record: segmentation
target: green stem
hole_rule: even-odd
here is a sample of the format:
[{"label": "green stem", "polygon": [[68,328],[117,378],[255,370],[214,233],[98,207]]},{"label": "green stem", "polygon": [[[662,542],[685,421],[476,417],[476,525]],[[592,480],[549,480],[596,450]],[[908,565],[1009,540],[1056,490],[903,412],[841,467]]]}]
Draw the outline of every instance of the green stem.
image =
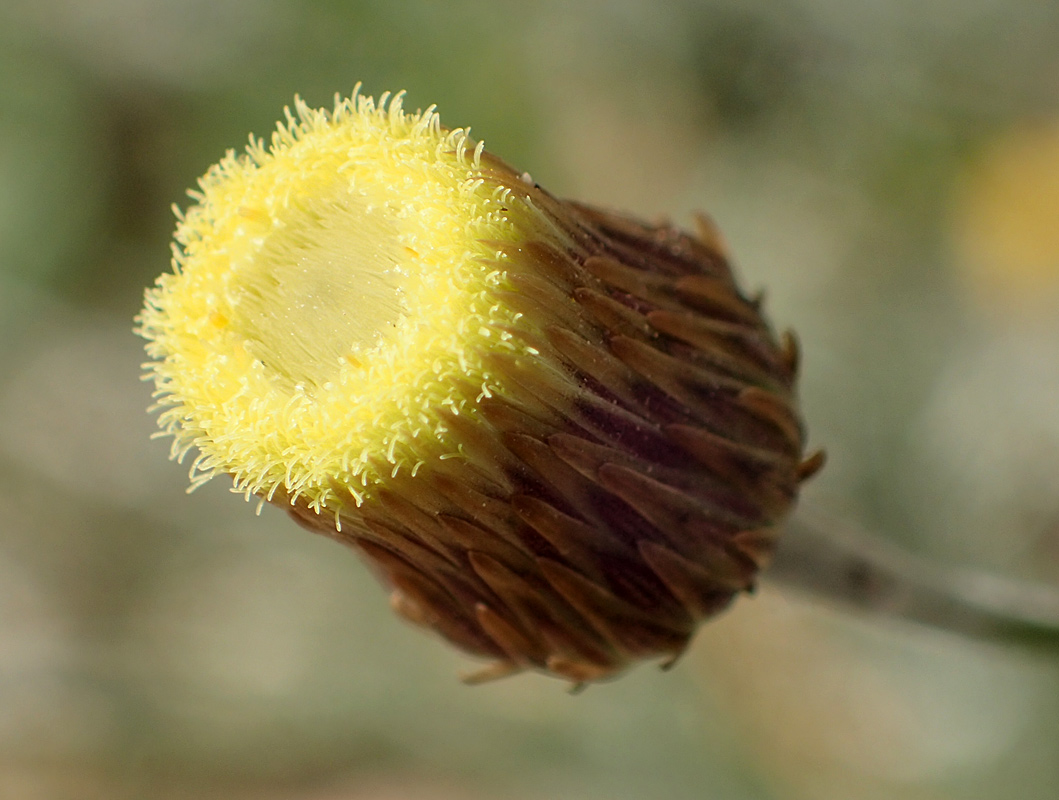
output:
[{"label": "green stem", "polygon": [[1017,645],[1059,657],[1059,587],[1018,581],[984,573],[934,563],[845,522],[803,509],[789,522],[775,559],[764,576],[775,583],[891,618],[916,622],[941,630],[1002,645]]}]

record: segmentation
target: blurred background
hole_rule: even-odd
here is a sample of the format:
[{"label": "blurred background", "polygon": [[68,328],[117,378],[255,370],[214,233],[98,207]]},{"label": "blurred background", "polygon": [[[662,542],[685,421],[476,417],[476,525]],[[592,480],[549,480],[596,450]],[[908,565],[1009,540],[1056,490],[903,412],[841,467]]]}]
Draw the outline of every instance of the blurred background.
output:
[{"label": "blurred background", "polygon": [[5,0],[0,9],[0,798],[185,798],[347,800],[875,799],[1059,797],[1059,663],[895,624],[859,619],[768,587],[702,631],[686,658],[668,675],[649,666],[572,698],[561,683],[530,674],[471,689],[456,679],[475,664],[392,618],[383,593],[352,554],[230,494],[220,479],[187,498],[185,468],[167,461],[168,443],[150,439],[149,387],[139,381],[142,345],[130,331],[146,285],[168,268],[173,204],[225,150],[269,132],[295,94],[322,106],[363,80],[365,93],[407,88],[410,109],[437,102],[448,125],[465,127],[556,194],[686,223],[694,209],[708,210],[726,233],[748,288],[765,287],[773,321],[798,330],[805,354],[803,402],[813,444],[828,447],[830,466],[805,491],[805,505],[841,513],[918,552],[948,563],[1059,584],[1059,4],[1027,0],[734,0],[481,2],[273,0]]}]

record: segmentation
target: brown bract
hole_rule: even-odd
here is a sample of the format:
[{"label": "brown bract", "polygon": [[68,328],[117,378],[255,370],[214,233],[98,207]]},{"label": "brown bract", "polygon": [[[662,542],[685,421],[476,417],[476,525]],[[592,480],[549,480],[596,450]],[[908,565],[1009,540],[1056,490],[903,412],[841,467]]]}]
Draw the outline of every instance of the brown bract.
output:
[{"label": "brown bract", "polygon": [[337,531],[334,516],[312,510],[303,497],[290,506],[279,491],[271,500],[288,508],[301,525],[355,547],[390,587],[395,611],[492,663],[468,679],[475,682],[526,669],[541,670],[580,684],[613,676],[634,661],[659,656],[668,665],[680,655],[700,622],[726,608],[738,593],[752,590],[757,572],[767,563],[802,480],[820,468],[822,455],[803,458],[805,438],[793,393],[799,358],[790,334],[777,341],[760,311],[759,301],[745,297],[735,283],[720,235],[706,217],[697,218],[697,235],[554,198],[486,152],[482,154],[482,174],[540,211],[540,240],[493,244],[511,279],[498,295],[527,321],[510,334],[529,343],[540,358],[500,350],[486,355],[487,366],[504,380],[505,391],[479,397],[473,413],[438,411],[459,447],[459,457],[430,461],[381,483],[362,504],[342,507]]}]

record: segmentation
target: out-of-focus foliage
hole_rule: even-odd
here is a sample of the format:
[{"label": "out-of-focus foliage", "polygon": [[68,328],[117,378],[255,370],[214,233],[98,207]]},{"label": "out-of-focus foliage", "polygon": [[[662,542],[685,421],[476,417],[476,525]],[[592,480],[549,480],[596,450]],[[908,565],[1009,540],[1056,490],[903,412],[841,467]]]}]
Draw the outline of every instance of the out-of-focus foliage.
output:
[{"label": "out-of-focus foliage", "polygon": [[145,285],[167,268],[172,204],[224,150],[269,130],[296,92],[318,106],[362,80],[368,93],[407,88],[410,108],[437,102],[448,125],[469,125],[491,148],[555,192],[652,216],[707,209],[726,231],[746,282],[765,287],[776,324],[798,328],[806,355],[802,396],[814,443],[826,445],[832,460],[804,500],[849,514],[907,546],[941,559],[1059,583],[1059,5],[1028,0],[939,0],[872,4],[827,0],[717,0],[517,3],[247,0],[7,0],[0,9],[0,798],[547,798],[1042,798],[1059,796],[1059,665],[904,628],[855,621],[768,590],[704,630],[683,663],[667,676],[648,668],[574,698],[535,675],[469,690],[454,680],[462,658],[391,619],[383,594],[351,553],[304,533],[271,508],[258,517],[217,482],[187,499],[183,468],[165,461],[166,444],[150,440],[149,389],[138,381],[141,347],[129,331]]}]

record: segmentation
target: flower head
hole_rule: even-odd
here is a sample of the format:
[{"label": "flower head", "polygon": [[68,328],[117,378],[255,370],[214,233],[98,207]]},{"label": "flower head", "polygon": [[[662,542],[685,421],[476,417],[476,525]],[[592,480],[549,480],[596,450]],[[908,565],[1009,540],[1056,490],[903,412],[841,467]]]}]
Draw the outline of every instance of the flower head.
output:
[{"label": "flower head", "polygon": [[298,104],[267,146],[253,138],[244,155],[229,154],[207,173],[177,228],[172,269],[149,290],[137,329],[146,339],[164,433],[172,435],[174,457],[193,451],[192,485],[223,472],[238,491],[284,505],[302,525],[357,546],[391,587],[396,610],[495,663],[486,675],[534,667],[581,682],[612,675],[635,658],[678,655],[699,621],[750,587],[813,460],[802,463],[803,432],[792,400],[796,361],[791,338],[778,345],[754,302],[739,293],[714,228],[701,219],[699,237],[556,199],[476,144],[463,129],[445,130],[433,109],[407,114],[400,94],[378,102],[356,94],[327,112]]}]

